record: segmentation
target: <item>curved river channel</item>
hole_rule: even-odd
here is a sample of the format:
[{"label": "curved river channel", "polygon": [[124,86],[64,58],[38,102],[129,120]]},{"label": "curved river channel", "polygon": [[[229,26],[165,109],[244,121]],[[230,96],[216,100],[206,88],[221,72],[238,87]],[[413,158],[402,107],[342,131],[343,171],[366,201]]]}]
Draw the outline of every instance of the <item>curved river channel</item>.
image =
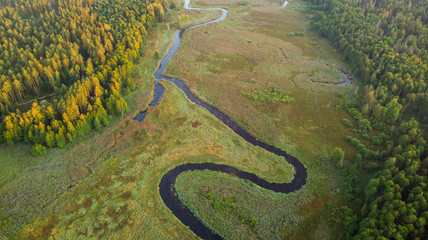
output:
[{"label": "curved river channel", "polygon": [[[160,79],[164,79],[171,82],[181,89],[190,101],[206,109],[220,120],[237,134],[250,143],[255,146],[260,147],[270,152],[282,157],[295,168],[295,172],[294,179],[289,183],[271,183],[264,180],[251,173],[240,170],[230,166],[211,163],[189,164],[180,165],[169,171],[162,177],[159,186],[159,192],[161,197],[165,204],[180,221],[191,229],[195,234],[204,239],[221,239],[220,236],[214,233],[197,218],[193,214],[179,199],[175,190],[174,186],[177,176],[185,171],[206,170],[218,171],[231,174],[239,178],[248,180],[263,188],[282,193],[289,193],[299,189],[306,184],[307,175],[307,171],[303,164],[296,158],[288,154],[284,151],[269,145],[257,139],[251,135],[225,114],[216,108],[202,101],[193,95],[182,81],[176,78],[172,78],[162,75],[169,62],[177,51],[181,43],[181,37],[185,31],[194,28],[221,21],[226,18],[228,11],[223,8],[193,8],[189,7],[190,0],[186,0],[183,8],[193,10],[218,10],[222,11],[222,16],[212,21],[189,27],[178,31],[174,38],[174,45],[162,60],[158,69],[154,75],[155,79],[154,83],[155,89],[153,99],[150,105],[152,107],[157,105],[163,96],[164,90],[159,84]],[[147,110],[140,113],[136,116],[135,120],[142,122],[147,114]]]}]

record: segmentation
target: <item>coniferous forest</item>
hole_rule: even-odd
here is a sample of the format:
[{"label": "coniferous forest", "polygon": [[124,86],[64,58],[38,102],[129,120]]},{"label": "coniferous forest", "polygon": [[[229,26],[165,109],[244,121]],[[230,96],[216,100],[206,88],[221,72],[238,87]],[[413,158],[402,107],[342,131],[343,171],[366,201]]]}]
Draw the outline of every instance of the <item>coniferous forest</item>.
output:
[{"label": "coniferous forest", "polygon": [[[360,98],[348,103],[348,111],[358,124],[358,131],[364,139],[370,140],[373,145],[382,146],[384,150],[375,152],[367,149],[358,139],[347,136],[345,140],[358,149],[353,165],[343,171],[347,174],[347,200],[358,205],[354,211],[346,206],[341,209],[333,209],[333,218],[345,226],[346,238],[365,239],[426,239],[427,235],[426,227],[428,219],[427,190],[428,163],[426,126],[428,121],[428,70],[428,2],[424,0],[408,0],[402,1],[390,0],[310,0],[316,13],[311,24],[314,30],[329,40],[350,64],[354,74],[362,80],[365,86],[364,93]],[[361,179],[357,179],[355,172],[359,168],[364,168],[370,172],[371,177],[366,186],[361,188]],[[365,160],[375,160],[374,164],[364,164]],[[370,138],[368,132],[378,132]]]},{"label": "coniferous forest", "polygon": [[[208,21],[208,17],[199,19],[204,11],[192,12],[189,9],[178,17],[178,30],[188,26],[180,32],[184,42],[201,38],[207,42],[207,47],[198,42],[193,47],[202,53],[196,57],[180,57],[185,60],[192,59],[199,62],[186,62],[174,63],[167,74],[176,74],[177,80],[183,74],[189,74],[181,84],[190,88],[189,93],[200,87],[197,96],[192,95],[194,99],[200,98],[204,104],[228,117],[237,126],[250,137],[259,145],[238,145],[233,151],[228,148],[234,148],[236,143],[244,140],[240,138],[226,143],[219,140],[230,136],[233,132],[222,132],[230,129],[219,123],[209,129],[210,123],[218,120],[214,118],[206,120],[200,116],[208,115],[208,111],[203,112],[198,110],[194,115],[185,115],[191,109],[196,108],[188,99],[171,84],[166,85],[162,81],[167,99],[165,110],[147,110],[147,115],[159,119],[149,123],[135,123],[135,133],[124,134],[123,139],[128,138],[127,146],[117,151],[124,155],[121,161],[132,161],[143,166],[124,179],[127,184],[136,180],[147,181],[134,185],[113,201],[128,200],[147,185],[153,195],[144,195],[148,200],[138,200],[149,203],[147,212],[161,209],[160,214],[153,217],[156,221],[150,222],[152,229],[165,227],[161,224],[165,220],[174,232],[166,237],[184,232],[190,234],[190,228],[183,225],[167,211],[164,205],[159,205],[160,201],[159,191],[161,178],[169,168],[183,164],[190,159],[194,162],[204,162],[196,157],[212,159],[215,163],[241,165],[251,168],[251,160],[255,164],[259,164],[254,172],[248,171],[253,175],[258,175],[263,167],[275,169],[282,165],[269,165],[269,158],[264,159],[265,150],[255,160],[250,156],[256,149],[262,151],[261,146],[267,146],[264,150],[276,147],[285,153],[276,157],[283,159],[284,154],[297,154],[296,161],[302,161],[299,171],[304,170],[304,183],[295,191],[286,193],[314,199],[330,199],[319,201],[322,209],[314,215],[308,214],[314,204],[300,200],[295,203],[304,204],[305,211],[291,211],[299,208],[291,208],[290,212],[297,215],[302,213],[303,219],[308,222],[314,219],[319,222],[304,223],[303,221],[295,225],[317,228],[322,225],[335,225],[330,229],[331,236],[339,235],[339,239],[428,239],[428,107],[428,0],[306,0],[302,3],[296,0],[295,6],[290,2],[286,14],[293,14],[310,22],[306,24],[292,26],[300,32],[293,33],[290,29],[287,34],[275,28],[269,29],[269,16],[282,16],[271,1],[255,0],[229,3],[227,7],[229,16],[225,22],[219,23],[211,28],[206,27],[193,35],[184,35],[182,33],[191,34],[195,22]],[[177,27],[166,12],[168,8],[179,10],[175,1],[161,0],[0,0],[0,144],[8,147],[21,142],[33,146],[31,152],[33,156],[46,155],[49,148],[63,148],[68,144],[93,131],[99,131],[113,123],[111,116],[116,115],[123,117],[131,111],[140,111],[127,104],[124,97],[134,91],[136,87],[132,73],[136,61],[144,55],[144,47],[151,47],[149,34],[160,21],[159,28],[165,28],[161,31],[170,31],[170,24]],[[351,85],[336,91],[324,90],[323,95],[316,91],[324,87],[337,87],[327,81],[320,84],[313,81],[309,83],[315,88],[308,90],[305,82],[297,87],[296,80],[299,75],[303,80],[305,71],[315,74],[319,70],[314,67],[317,63],[317,68],[324,69],[329,79],[327,68],[337,75],[341,73],[347,76],[343,70],[330,68],[330,66],[348,66],[353,78]],[[196,189],[192,194],[204,196],[194,199],[211,203],[206,209],[220,212],[224,210],[231,217],[228,221],[233,218],[233,214],[239,213],[240,205],[245,205],[245,201],[237,203],[234,196],[217,197],[211,192],[206,193]],[[334,110],[338,114],[333,117],[328,116],[319,117],[314,114],[311,119],[304,113],[315,110],[305,105],[305,101],[315,104],[314,96],[328,100],[328,104],[318,104],[321,110],[329,109],[331,103],[339,103]],[[315,61],[315,54],[309,54],[324,46],[322,40],[332,51],[331,56],[341,55],[340,64],[331,64],[327,62],[335,57],[325,58],[326,63]],[[225,71],[232,81],[230,89],[223,86],[228,95],[220,95],[218,88],[203,89],[205,81],[211,81],[207,84],[214,86],[214,81],[225,83],[219,80]],[[299,61],[308,60],[307,69],[292,69],[295,53],[288,48],[297,47],[310,49],[302,52],[309,55],[300,57]],[[255,216],[247,216],[243,209],[238,224],[249,223],[249,228],[243,229],[252,237],[259,224]],[[260,119],[246,121],[244,117],[240,115],[242,111],[230,106],[241,104],[241,102],[254,112]],[[192,79],[197,73],[179,72],[186,68],[186,64],[193,65],[191,70],[206,67],[202,72],[207,79],[199,79],[192,84]],[[269,221],[275,221],[274,228],[267,228],[266,232],[276,231],[280,227],[284,229],[293,225],[295,221],[291,221],[293,215],[278,226],[274,217]],[[96,156],[94,161],[102,160],[113,166],[118,157],[110,152],[100,157]],[[297,175],[296,170],[288,176],[288,172],[281,172],[267,181],[285,181],[282,177],[293,179],[293,174]],[[218,95],[232,97],[229,108],[220,105],[221,101],[210,97]],[[100,177],[99,183],[113,188],[115,179],[106,173],[106,177]],[[104,212],[109,216],[128,211],[127,207],[110,208]],[[327,139],[338,141],[326,144],[323,131],[337,131],[340,136],[334,135]],[[88,196],[89,200],[81,201],[81,208],[93,206],[94,215],[98,214],[98,210]],[[259,62],[262,55],[275,54],[271,63],[265,65]],[[325,39],[311,38],[311,46],[306,46],[308,34],[315,36],[313,32]],[[340,114],[345,114],[349,119],[343,118],[344,128],[349,131],[340,131],[337,122],[341,123],[342,118]],[[278,138],[264,142],[271,131],[278,133]],[[139,150],[128,151],[134,155],[129,157],[126,148],[132,149],[137,147],[128,143],[135,140]],[[74,180],[62,190],[66,192],[77,185],[78,181]],[[184,140],[179,137],[183,132],[199,141]],[[215,36],[224,31],[222,38],[226,43],[214,42]],[[294,110],[286,113],[293,116],[283,117],[277,109]],[[242,157],[249,157],[243,161],[236,163],[232,153]],[[266,120],[266,133],[259,129],[259,122]],[[32,223],[16,223],[14,231]],[[148,61],[157,62],[162,56],[156,49],[155,58]],[[261,224],[272,224],[263,217],[257,215]],[[292,128],[299,128],[299,139],[289,133],[293,134]],[[324,209],[328,214],[327,224],[322,223]],[[190,143],[201,145],[207,144],[204,149],[194,148]],[[322,179],[324,173],[331,170],[338,171]],[[289,62],[290,75],[282,75]],[[280,236],[301,236],[292,229],[290,234]],[[86,173],[81,175],[83,180],[89,173],[86,167],[81,167]],[[284,121],[291,119],[300,113],[302,117],[294,121]],[[326,193],[319,187],[322,183],[325,178]],[[136,221],[138,232],[145,223]],[[330,148],[334,146],[327,157],[323,148]],[[95,198],[101,206],[103,201],[99,194]],[[23,167],[7,180],[11,182],[18,172],[23,171]],[[249,170],[241,166],[233,171],[245,171]],[[287,83],[291,78],[294,82],[288,90]],[[12,206],[6,210],[0,209],[13,215]],[[270,118],[275,119],[273,126],[268,126]],[[219,190],[204,185],[201,189]],[[265,52],[258,52],[260,46],[266,47]],[[245,22],[248,26],[238,24],[233,20]],[[178,109],[183,110],[182,117],[178,118]],[[345,152],[341,147],[349,147],[352,151]],[[116,195],[109,193],[106,202]],[[192,122],[186,125],[182,123],[188,118]],[[201,125],[206,128],[206,132],[197,129]],[[289,143],[297,139],[301,141],[295,145]],[[279,198],[285,195],[276,194],[271,199]],[[282,129],[284,123],[290,124],[286,130]],[[72,227],[72,221],[67,222],[67,229]],[[303,110],[299,112],[295,110],[299,104]],[[260,204],[258,199],[247,199],[255,201],[254,205]],[[172,44],[164,39],[166,48]],[[249,192],[253,191],[254,184],[251,182]],[[199,219],[202,214],[191,212]],[[214,48],[223,44],[227,47],[218,49]],[[262,178],[272,173],[266,170]],[[239,71],[233,72],[237,66],[242,66]],[[211,1],[207,2],[201,1],[205,5],[213,4]],[[261,55],[250,59],[251,54]],[[288,199],[277,200],[282,204]],[[129,169],[134,169],[134,162],[130,165]],[[174,192],[174,196],[186,194]],[[234,87],[235,81],[242,85]],[[95,172],[95,168],[90,168],[91,174]],[[249,134],[244,130],[250,126]],[[15,206],[26,206],[23,202]],[[52,225],[46,235],[51,234]],[[150,229],[146,231],[151,233],[157,231]],[[257,26],[257,21],[261,22],[261,27]],[[284,44],[285,40],[294,44]],[[309,186],[301,190],[305,183]],[[273,37],[266,38],[270,32]],[[189,148],[184,150],[180,144]],[[306,120],[310,126],[304,126]],[[176,132],[167,132],[175,128]],[[68,150],[67,149],[49,149],[51,150]],[[173,185],[168,185],[170,192]],[[90,191],[97,191],[92,186]],[[22,195],[17,189],[18,197]],[[9,236],[17,234],[8,232]],[[275,43],[269,45],[265,41]],[[188,177],[196,182],[196,178]],[[0,199],[0,203],[8,201]],[[132,220],[125,223],[131,225]],[[347,146],[340,145],[343,141]],[[58,177],[55,172],[53,179]],[[311,30],[306,32],[306,26]],[[259,73],[260,69],[267,71]],[[168,120],[158,120],[163,117]],[[204,138],[214,138],[209,141]],[[235,185],[230,184],[230,190]],[[282,60],[277,61],[278,55]],[[174,140],[174,136],[181,139]],[[116,138],[112,146],[116,145]],[[250,67],[244,68],[247,63]],[[337,128],[328,128],[332,125]],[[115,161],[108,162],[110,158]],[[236,12],[233,8],[239,8]],[[207,180],[210,174],[206,174]],[[5,191],[0,193],[7,195]],[[140,218],[146,220],[146,216]],[[187,45],[181,47],[186,49]],[[163,49],[162,54],[167,51]],[[310,161],[320,161],[315,163]]]},{"label": "coniferous forest", "polygon": [[[18,141],[51,147],[61,147],[94,129],[98,130],[109,124],[109,114],[123,114],[127,109],[127,104],[122,95],[134,89],[134,81],[130,75],[134,59],[138,56],[147,36],[147,32],[156,21],[161,21],[164,14],[163,8],[167,2],[124,0],[115,1],[71,0],[25,0],[21,1],[1,0],[0,5],[0,40],[0,90],[0,114],[2,120],[0,127],[0,142],[6,142],[11,145]],[[55,97],[50,101],[32,102],[33,99]]]}]

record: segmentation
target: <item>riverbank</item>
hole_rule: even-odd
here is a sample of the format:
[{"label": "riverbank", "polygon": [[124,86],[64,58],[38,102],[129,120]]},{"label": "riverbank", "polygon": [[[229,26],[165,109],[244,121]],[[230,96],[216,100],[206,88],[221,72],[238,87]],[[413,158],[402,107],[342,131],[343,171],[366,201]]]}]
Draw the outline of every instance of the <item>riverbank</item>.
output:
[{"label": "riverbank", "polygon": [[[24,144],[15,144],[14,146],[0,145],[0,162],[2,166],[0,170],[0,237],[5,236],[10,239],[28,224],[29,229],[33,228],[37,229],[52,212],[54,207],[64,194],[68,194],[83,181],[89,178],[93,181],[98,181],[98,169],[111,159],[126,154],[136,146],[133,136],[139,131],[143,131],[140,126],[131,119],[138,113],[149,105],[152,95],[153,73],[159,65],[154,56],[155,51],[159,51],[161,56],[166,54],[172,42],[173,35],[178,26],[177,16],[182,12],[171,11],[165,16],[166,20],[154,27],[149,35],[144,50],[144,55],[134,64],[133,75],[135,82],[136,90],[125,97],[129,110],[124,118],[113,116],[110,120],[110,127],[106,127],[100,132],[94,132],[73,143],[67,144],[64,149],[48,149],[46,155],[37,157],[31,156],[31,146]],[[194,12],[190,22],[195,23],[202,22],[214,17],[219,13],[205,14]],[[68,203],[67,199],[63,199],[64,203]],[[42,235],[50,233],[45,231]]]},{"label": "riverbank", "polygon": [[[189,102],[175,86],[167,82],[165,96],[160,105],[148,111],[146,119],[142,124],[132,120],[137,113],[147,108],[151,100],[152,91],[152,75],[158,65],[153,59],[155,49],[163,56],[170,46],[177,22],[177,17],[181,12],[166,15],[169,19],[157,29],[149,39],[145,56],[136,68],[138,90],[127,98],[131,111],[125,119],[113,118],[110,127],[70,145],[65,149],[50,149],[44,158],[27,158],[31,148],[21,145],[1,150],[9,156],[6,160],[11,168],[3,168],[6,177],[0,192],[3,209],[12,210],[16,218],[10,221],[16,226],[28,226],[21,234],[33,239],[52,237],[56,239],[96,238],[125,239],[198,239],[196,235],[180,222],[164,204],[159,194],[158,186],[163,175],[176,166],[186,163],[210,162],[229,165],[254,174],[270,182],[290,182],[294,175],[294,169],[281,158],[248,144],[205,110]],[[266,192],[240,179],[227,176],[216,182],[210,182],[214,177],[198,178],[198,172],[186,173],[187,180],[178,182],[189,191],[197,193],[196,200],[205,199],[206,190],[212,191],[219,200],[234,196],[241,212],[257,219],[263,232],[255,231],[255,236],[277,236],[288,239],[321,238],[339,235],[327,220],[328,216],[324,208],[326,202],[334,204],[339,200],[340,192],[331,192],[331,186],[340,190],[332,163],[319,158],[332,145],[339,143],[342,132],[341,117],[347,115],[334,108],[342,101],[333,94],[320,92],[308,93],[304,88],[292,94],[303,94],[293,106],[294,112],[287,111],[278,115],[283,110],[280,103],[269,104],[250,101],[251,105],[214,105],[219,107],[232,106],[250,117],[258,116],[267,118],[266,124],[260,125],[258,117],[250,129],[258,137],[287,150],[301,160],[309,170],[308,184],[299,193],[286,195],[277,194],[269,195],[270,202],[265,198],[254,197],[253,203],[239,197],[249,190],[248,197]],[[289,79],[280,74],[277,81],[272,81],[272,75],[257,75],[256,83],[243,81],[230,75],[231,68],[238,64],[239,71],[251,69],[244,55],[233,51],[206,55],[207,59],[194,55],[213,67],[212,71],[229,75],[226,82],[215,82],[235,90],[234,82],[252,89],[253,84],[277,83],[281,79]],[[262,25],[267,21],[276,21],[272,15],[262,15],[263,11],[249,14],[236,2],[228,7],[240,16],[231,15],[234,22],[221,22],[214,25],[236,25],[246,16]],[[250,236],[253,230],[235,223],[229,212],[221,212],[219,220],[228,226],[218,229],[226,236]],[[221,31],[207,26],[202,29],[194,29],[183,35],[189,45],[196,43],[192,39],[208,40]],[[282,45],[271,46],[267,41],[268,47],[256,52],[262,57],[266,53],[280,61],[293,51],[281,51]],[[212,208],[211,201],[199,208],[191,197],[187,197],[189,206],[194,209],[199,209],[201,216],[211,213],[204,211]],[[257,43],[261,47],[263,35],[258,39],[244,39],[248,44]],[[324,125],[339,132],[325,137]],[[196,10],[191,21],[210,13]],[[251,9],[263,10],[258,2],[249,2]],[[279,3],[271,1],[266,9],[280,8]],[[283,16],[279,12],[278,26],[288,19],[288,15]],[[311,115],[302,112],[310,111],[309,102],[316,105]],[[281,73],[284,69],[274,65],[273,73]],[[241,100],[239,91],[229,101]],[[273,206],[282,206],[280,210],[268,210]],[[260,127],[264,134],[260,134],[253,129]],[[275,86],[283,89],[287,81]],[[232,60],[225,64],[219,57]],[[273,29],[269,34],[283,34]],[[180,191],[183,199],[190,195]],[[192,91],[197,93],[195,85],[190,85]],[[230,190],[237,194],[228,197]],[[197,34],[208,37],[204,39],[199,38]],[[284,10],[294,5],[292,1]],[[278,140],[270,140],[269,134]],[[256,63],[252,69],[261,67]],[[201,93],[202,98],[211,100]],[[169,22],[170,32],[165,24]],[[329,142],[328,138],[338,137]],[[189,35],[193,30],[197,35]],[[193,59],[189,57],[183,64]],[[224,4],[219,1],[213,1],[217,4]],[[329,113],[331,120],[326,122]],[[297,27],[294,32],[301,31]],[[212,82],[212,78],[204,78]],[[304,109],[299,110],[296,105]],[[14,151],[15,147],[21,151]]]},{"label": "riverbank", "polygon": [[[336,86],[346,80],[339,69],[347,69],[330,45],[323,39],[319,38],[307,28],[309,15],[303,11],[305,6],[301,1],[292,1],[283,9],[272,1],[249,1],[245,4],[238,2],[196,1],[194,5],[208,7],[215,6],[226,7],[229,11],[228,16],[223,22],[194,29],[183,34],[182,46],[166,71],[168,76],[181,78],[186,84],[192,93],[230,116],[253,135],[270,144],[286,150],[297,156],[308,169],[308,185],[301,191],[307,198],[299,204],[291,204],[297,197],[290,194],[284,202],[288,202],[280,212],[294,213],[291,218],[274,216],[277,211],[267,214],[268,208],[261,212],[251,206],[263,205],[265,201],[248,201],[241,193],[242,180],[234,178],[226,183],[220,180],[220,185],[229,187],[224,189],[209,181],[219,178],[222,174],[210,172],[210,180],[199,180],[200,173],[190,172],[178,177],[176,188],[181,200],[206,224],[228,238],[236,238],[254,236],[265,239],[279,238],[296,239],[312,239],[335,235],[337,230],[327,221],[328,213],[323,206],[328,202],[334,205],[340,200],[340,183],[336,182],[334,165],[323,158],[332,148],[339,146],[350,156],[356,152],[344,140],[344,136],[353,134],[342,122],[343,118],[352,119],[340,108],[343,101],[338,95],[354,94],[354,85]],[[204,196],[208,193],[207,189],[211,189],[218,195],[227,198],[240,196],[241,201],[233,203],[237,208],[245,209],[257,219],[277,219],[282,224],[263,220],[262,225],[253,230],[239,220],[239,212],[214,209],[213,202]],[[267,86],[271,87],[295,99],[295,103],[266,102],[249,99],[241,92],[257,91]],[[313,61],[321,61],[329,64],[320,64]]]}]

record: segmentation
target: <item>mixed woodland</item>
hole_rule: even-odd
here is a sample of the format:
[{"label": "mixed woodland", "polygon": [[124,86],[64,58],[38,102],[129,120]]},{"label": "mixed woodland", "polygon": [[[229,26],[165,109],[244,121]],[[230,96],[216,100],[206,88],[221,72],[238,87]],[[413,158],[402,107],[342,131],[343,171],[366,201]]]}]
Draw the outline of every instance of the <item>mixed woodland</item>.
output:
[{"label": "mixed woodland", "polygon": [[[338,166],[344,177],[344,199],[348,203],[339,208],[330,206],[332,220],[343,226],[343,236],[347,239],[428,239],[428,202],[428,150],[426,129],[428,122],[428,0],[307,0],[313,13],[312,29],[330,41],[350,65],[353,75],[360,79],[363,90],[360,97],[345,97],[344,104],[353,120],[344,119],[345,124],[361,135],[359,139],[346,135],[345,140],[359,151],[354,158],[344,163],[342,156]],[[45,147],[62,147],[93,130],[100,130],[109,124],[111,114],[123,115],[127,110],[127,104],[123,97],[136,87],[131,74],[134,60],[140,55],[148,33],[157,21],[162,21],[168,5],[167,0],[0,0],[0,142],[12,145],[17,142],[25,142],[34,145],[33,155],[46,153]]]},{"label": "mixed woodland", "polygon": [[[427,201],[428,151],[426,130],[428,111],[428,27],[428,1],[422,0],[309,0],[314,15],[311,27],[322,36],[328,39],[350,65],[354,75],[361,79],[364,89],[361,98],[345,99],[345,104],[349,113],[354,119],[357,125],[353,131],[358,132],[363,140],[371,141],[369,146],[358,139],[347,135],[346,140],[359,151],[350,165],[344,165],[342,170],[345,177],[345,199],[350,203],[340,208],[331,208],[333,221],[343,225],[345,239],[427,239],[428,206]],[[360,170],[367,172],[370,180],[366,181],[359,174]],[[345,119],[345,124],[353,127],[351,121]]]},{"label": "mixed woodland", "polygon": [[44,147],[64,147],[67,142],[71,142],[94,129],[99,130],[104,126],[109,125],[109,114],[124,114],[127,110],[127,104],[123,97],[127,92],[134,90],[135,85],[131,72],[135,58],[140,55],[148,32],[156,22],[162,20],[168,1],[110,0],[103,1],[89,0],[0,0],[0,70],[0,143],[5,142],[10,145],[20,141],[36,145],[32,152],[36,154],[45,152]]}]

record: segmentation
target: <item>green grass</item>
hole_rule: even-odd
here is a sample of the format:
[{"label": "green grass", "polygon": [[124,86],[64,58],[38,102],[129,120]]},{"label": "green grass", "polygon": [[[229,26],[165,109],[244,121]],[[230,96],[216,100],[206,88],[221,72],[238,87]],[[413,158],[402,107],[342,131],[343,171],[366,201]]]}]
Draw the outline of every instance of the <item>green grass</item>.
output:
[{"label": "green grass", "polygon": [[158,66],[158,62],[153,59],[153,53],[157,48],[163,55],[168,50],[175,33],[174,29],[167,31],[166,22],[155,27],[151,32],[145,47],[143,56],[135,64],[133,75],[136,85],[136,91],[125,96],[129,109],[126,117],[113,116],[110,122],[110,127],[103,129],[101,133],[93,132],[87,136],[80,138],[74,143],[67,144],[64,149],[48,149],[46,155],[37,157],[31,156],[31,146],[19,143],[12,146],[0,145],[0,197],[0,221],[8,220],[8,225],[0,228],[0,235],[12,236],[23,227],[37,218],[41,218],[47,215],[52,208],[53,202],[81,181],[89,176],[108,159],[127,150],[128,147],[133,145],[132,139],[126,140],[126,136],[137,130],[136,125],[131,119],[140,111],[146,109],[151,100],[152,92],[153,73]]},{"label": "green grass", "polygon": [[[346,151],[348,157],[356,152],[343,140],[345,135],[357,136],[342,121],[351,117],[344,111],[335,108],[343,102],[335,93],[346,93],[353,89],[324,86],[311,82],[309,77],[321,76],[332,82],[336,81],[337,72],[323,65],[310,64],[309,60],[320,60],[337,68],[346,68],[325,40],[316,38],[307,28],[307,15],[294,9],[302,2],[294,1],[283,10],[276,10],[278,4],[274,1],[250,1],[242,6],[239,1],[215,1],[205,0],[197,2],[207,5],[228,3],[229,15],[225,21],[189,31],[184,34],[183,43],[168,72],[185,80],[194,93],[224,111],[255,136],[298,157],[308,169],[308,184],[297,193],[279,194],[253,187],[248,183],[228,175],[210,172],[203,174],[195,172],[182,174],[176,187],[189,183],[188,190],[180,191],[180,196],[188,202],[211,225],[225,236],[238,237],[232,226],[237,226],[237,231],[245,236],[277,237],[291,239],[328,238],[338,236],[338,230],[328,223],[323,203],[330,202],[337,205],[340,200],[340,177],[336,176],[334,165],[321,157],[334,147],[340,147]],[[160,105],[149,110],[146,122],[138,123],[131,119],[140,111],[146,109],[152,94],[152,75],[158,63],[154,58],[155,50],[159,51],[161,57],[165,55],[178,26],[177,17],[181,12],[171,11],[165,21],[151,32],[143,56],[135,65],[136,91],[126,97],[130,110],[125,118],[113,117],[111,125],[100,133],[93,133],[61,149],[48,149],[47,156],[31,157],[31,146],[20,144],[11,147],[0,145],[0,220],[9,219],[8,223],[0,227],[0,236],[19,234],[16,238],[42,239],[51,236],[57,239],[198,239],[164,205],[158,193],[158,185],[163,174],[178,165],[190,162],[211,162],[230,165],[255,174],[271,182],[284,182],[293,180],[294,169],[281,158],[248,144],[205,110],[188,102],[184,95],[171,84],[167,83],[165,96]],[[252,101],[239,93],[271,85],[293,97],[297,103],[289,104]],[[187,11],[192,24],[217,17],[219,12]],[[213,213],[213,199],[207,200],[205,188],[210,188],[220,205]],[[305,37],[289,37],[287,32],[303,32]],[[259,223],[258,227],[250,227],[248,223],[254,217]],[[182,6],[182,0],[176,4]]]},{"label": "green grass", "polygon": [[241,92],[241,94],[249,98],[249,99],[261,101],[266,101],[272,103],[280,102],[285,103],[291,103],[295,102],[294,98],[285,95],[283,91],[278,89],[274,87],[265,87],[246,92]]},{"label": "green grass", "polygon": [[[215,232],[226,239],[274,239],[278,238],[276,231],[277,225],[290,225],[290,222],[299,223],[299,218],[296,214],[298,206],[310,201],[310,199],[305,199],[304,194],[300,193],[294,194],[279,194],[260,188],[249,182],[241,180],[227,174],[209,171],[195,171],[181,174],[177,179],[175,187],[181,200],[192,209],[201,220],[209,226],[212,226]],[[250,221],[251,218],[255,218],[259,224],[256,226],[251,226]],[[213,193],[214,198],[210,199],[205,196],[209,193]]]},{"label": "green grass", "polygon": [[[209,171],[196,171],[181,174],[177,179],[175,187],[181,200],[207,225],[213,228],[216,233],[226,239],[268,239],[293,238],[290,233],[306,229],[306,234],[299,234],[299,239],[319,239],[320,233],[316,229],[308,230],[320,224],[329,225],[326,220],[327,212],[324,208],[324,204],[327,198],[312,195],[306,188],[297,192],[288,194],[281,194],[260,188],[250,182],[242,180],[227,174]],[[252,225],[250,219],[254,218],[258,222],[257,226]],[[206,197],[211,194],[212,199]]]},{"label": "green grass", "polygon": [[[264,1],[251,1],[265,7],[256,8],[241,7],[237,4],[229,7],[228,18],[218,24],[209,25],[201,29],[192,29],[183,35],[183,44],[168,68],[166,74],[184,79],[194,94],[219,108],[256,136],[272,144],[283,148],[298,147],[314,156],[321,156],[329,149],[338,146],[352,154],[354,150],[343,141],[344,136],[350,134],[350,130],[338,123],[344,118],[350,118],[344,110],[336,110],[336,106],[342,104],[342,99],[337,97],[337,93],[346,94],[353,92],[353,86],[342,87],[317,83],[316,78],[332,83],[344,81],[338,69],[347,69],[325,39],[316,38],[313,33],[307,31],[308,15],[295,10],[292,6],[303,4],[299,1],[294,1],[283,10],[279,10]],[[251,92],[255,89],[262,89],[267,86],[273,86],[295,100],[296,104],[287,104],[252,101],[242,94]],[[290,38],[286,35],[290,32],[305,32],[306,36]],[[233,61],[224,56],[239,56],[240,61]],[[313,60],[329,63],[329,66],[309,61]],[[320,48],[316,48],[310,44],[315,41]],[[215,69],[215,74],[211,69]]]},{"label": "green grass", "polygon": [[[180,13],[184,13],[188,15],[189,15],[189,21],[181,27],[183,28],[196,25],[202,23],[210,21],[215,19],[221,16],[222,12],[220,11],[214,11],[194,10],[189,10],[181,9]],[[178,28],[178,20],[176,24],[175,21],[172,26]],[[183,4],[179,7],[182,8]]]},{"label": "green grass", "polygon": [[[251,133],[266,142],[286,150],[299,158],[308,169],[308,183],[303,191],[320,209],[324,207],[323,203],[340,201],[340,182],[333,165],[323,158],[333,147],[339,147],[345,150],[348,159],[355,154],[355,150],[343,140],[346,135],[355,135],[343,123],[343,118],[350,118],[346,111],[335,107],[344,103],[338,94],[351,94],[354,90],[354,86],[340,87],[330,84],[321,84],[320,82],[336,83],[344,81],[338,69],[347,69],[333,49],[325,40],[308,31],[308,14],[295,10],[303,4],[299,1],[292,1],[284,10],[278,10],[265,1],[250,1],[254,8],[243,7],[238,5],[229,6],[229,16],[222,22],[186,32],[183,37],[183,44],[167,70],[167,74],[184,80],[194,94],[217,107],[230,116]],[[316,210],[313,214],[304,211],[311,204],[303,204],[300,211],[297,207],[294,211],[301,212],[301,221],[292,228],[281,226],[273,229],[283,238],[308,239],[339,235],[337,229],[329,227],[325,212]],[[295,99],[295,103],[289,104],[273,101],[253,101],[256,95],[261,99],[276,98],[267,94],[258,94],[268,86],[275,86],[275,90]],[[200,184],[208,184],[205,180],[198,181],[194,173],[189,173],[197,182],[179,195],[184,199],[207,194],[198,191]],[[196,212],[202,215],[211,216],[212,208],[210,204],[197,203],[189,200]],[[234,226],[220,231],[231,239],[235,225],[223,216],[224,225]],[[216,229],[219,220],[206,218],[208,225]],[[239,56],[240,61],[232,61],[224,56]],[[238,191],[240,179],[230,187]],[[242,231],[245,236],[253,234],[249,231]],[[311,60],[316,60],[327,64],[319,64]],[[261,238],[271,238],[263,235],[256,235]],[[242,205],[255,204],[245,201]],[[211,1],[200,0],[197,4]],[[329,193],[332,188],[339,192]],[[293,32],[293,36],[289,36],[288,32]],[[250,99],[245,95],[252,95]],[[299,33],[297,38],[294,33]]]},{"label": "green grass", "polygon": [[[177,179],[175,187],[180,197],[185,203],[200,219],[223,237],[228,239],[329,239],[339,234],[340,230],[335,225],[328,221],[329,213],[325,208],[325,203],[336,205],[340,204],[341,188],[341,177],[336,171],[333,163],[323,158],[315,157],[290,146],[287,151],[304,163],[308,171],[308,182],[302,189],[294,193],[282,194],[263,189],[249,182],[227,174],[209,171],[199,171],[182,173]],[[212,202],[204,196],[211,191],[219,200],[232,197],[236,200],[235,204],[238,211],[224,210],[214,210]],[[259,223],[258,227],[254,229],[240,222],[242,214],[256,218]]]},{"label": "green grass", "polygon": [[[164,205],[158,193],[158,184],[163,174],[175,166],[190,162],[211,162],[230,165],[246,171],[252,172],[270,181],[286,182],[292,180],[294,170],[283,159],[261,149],[254,147],[236,135],[207,111],[188,102],[182,93],[168,82],[165,96],[161,104],[150,112],[147,118],[147,122],[140,124],[140,141],[135,134],[131,138],[136,144],[122,153],[112,157],[108,160],[88,178],[55,201],[53,205],[54,223],[44,220],[37,221],[22,232],[22,236],[30,236],[44,229],[48,229],[45,236],[52,234],[57,239],[67,239],[81,237],[107,238],[118,239],[122,238],[131,239],[157,239],[185,237],[194,239],[195,235],[178,221]],[[200,122],[195,128],[194,121]]]},{"label": "green grass", "polygon": [[[12,179],[14,178],[17,173],[21,172],[25,168],[37,164],[39,158],[36,158],[29,156],[31,152],[31,146],[26,145],[16,144],[19,145],[14,147],[4,146],[0,148],[0,154],[1,158],[0,163],[2,166],[0,169],[0,188]],[[14,155],[10,154],[11,151],[14,151]]]},{"label": "green grass", "polygon": [[204,70],[213,74],[217,74],[224,73],[228,71],[253,71],[254,63],[243,55],[235,54],[214,53],[210,52],[204,52],[203,54],[199,55],[196,59],[197,62],[204,63]]}]

